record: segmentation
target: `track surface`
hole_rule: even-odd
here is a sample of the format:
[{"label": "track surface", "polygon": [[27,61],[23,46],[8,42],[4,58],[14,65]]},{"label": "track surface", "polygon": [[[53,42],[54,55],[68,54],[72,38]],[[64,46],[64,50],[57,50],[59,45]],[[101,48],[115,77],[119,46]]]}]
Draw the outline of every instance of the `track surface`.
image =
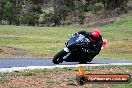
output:
[{"label": "track surface", "polygon": [[[1,59],[0,62],[0,68],[7,68],[16,67],[20,67],[35,66],[56,66],[56,65],[52,63],[52,59],[44,58],[38,58],[40,59],[36,58],[25,58],[27,59],[23,58],[19,58],[17,59],[3,59],[5,60]],[[94,65],[103,64],[101,65],[106,64],[121,64],[128,65],[126,64],[132,65],[132,60],[94,60],[91,62],[86,63],[89,65]],[[64,62],[58,65],[64,66],[62,65],[76,65],[80,63],[77,62]]]},{"label": "track surface", "polygon": [[4,60],[6,59],[2,60],[1,58],[0,63],[0,72],[11,72],[16,71],[16,72],[28,70],[39,69],[43,69],[47,68],[49,69],[58,67],[61,68],[68,67],[72,67],[87,66],[95,66],[110,65],[132,65],[132,60],[93,60],[93,61],[86,64],[80,64],[77,62],[64,62],[58,65],[52,63],[52,59],[50,58],[51,59],[45,58],[19,58],[17,59],[8,59]]}]

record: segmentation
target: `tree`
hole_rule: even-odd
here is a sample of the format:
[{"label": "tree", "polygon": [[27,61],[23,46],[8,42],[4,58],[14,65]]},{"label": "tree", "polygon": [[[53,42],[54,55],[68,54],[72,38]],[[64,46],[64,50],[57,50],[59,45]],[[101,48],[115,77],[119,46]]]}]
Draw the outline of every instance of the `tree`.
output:
[{"label": "tree", "polygon": [[22,6],[21,12],[20,21],[22,24],[25,24],[33,26],[36,24],[38,24],[39,15],[42,13],[41,8],[41,7],[37,1],[37,4],[35,0],[27,0],[29,1],[25,0],[24,0]]},{"label": "tree", "polygon": [[41,17],[41,21],[40,23],[47,24],[51,24],[55,26],[62,25],[60,24],[65,24],[66,22],[71,23],[78,23],[83,24],[83,20],[84,20],[86,16],[84,15],[90,12],[94,13],[92,14],[97,14],[98,12],[102,12],[101,15],[103,15],[102,13],[107,16],[110,12],[115,13],[117,14],[118,12],[121,13],[127,12],[128,8],[127,9],[127,4],[129,0],[0,0],[0,25],[2,22],[2,20],[6,20],[9,21],[9,24],[14,24],[19,25],[19,23],[22,24],[33,25],[33,26],[39,23],[39,20]]},{"label": "tree", "polygon": [[0,24],[2,24],[3,13],[3,9],[1,5],[0,6]]},{"label": "tree", "polygon": [[3,8],[3,20],[8,20],[10,25],[13,23],[11,22],[16,20],[15,13],[16,15],[15,5],[11,2],[9,1],[11,0],[7,0],[5,3],[4,7]]},{"label": "tree", "polygon": [[101,0],[98,2],[100,2],[104,5],[104,9],[107,11],[108,10],[113,10],[117,8],[121,8],[119,9],[126,11],[124,10],[128,10],[126,9],[127,5],[127,2],[130,0]]}]

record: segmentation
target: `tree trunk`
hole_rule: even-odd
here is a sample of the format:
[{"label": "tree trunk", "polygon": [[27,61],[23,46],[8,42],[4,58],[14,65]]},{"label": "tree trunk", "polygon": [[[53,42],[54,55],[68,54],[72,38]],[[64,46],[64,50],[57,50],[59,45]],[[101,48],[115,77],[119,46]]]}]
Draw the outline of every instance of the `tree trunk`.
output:
[{"label": "tree trunk", "polygon": [[0,18],[0,25],[2,25],[2,20]]},{"label": "tree trunk", "polygon": [[9,19],[9,25],[13,24],[12,23],[11,19],[10,21]]}]

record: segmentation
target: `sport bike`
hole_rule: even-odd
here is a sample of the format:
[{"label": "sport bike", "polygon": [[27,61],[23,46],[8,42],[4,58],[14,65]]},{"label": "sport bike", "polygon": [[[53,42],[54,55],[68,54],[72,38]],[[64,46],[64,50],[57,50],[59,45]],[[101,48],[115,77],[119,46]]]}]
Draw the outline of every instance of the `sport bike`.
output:
[{"label": "sport bike", "polygon": [[93,60],[91,59],[90,59],[88,54],[89,50],[89,46],[90,40],[83,35],[81,34],[76,33],[72,35],[65,44],[66,47],[62,50],[57,53],[53,58],[53,60],[52,60],[54,64],[58,64],[64,62],[62,61],[71,62],[78,62],[82,64],[85,63],[90,62]]}]

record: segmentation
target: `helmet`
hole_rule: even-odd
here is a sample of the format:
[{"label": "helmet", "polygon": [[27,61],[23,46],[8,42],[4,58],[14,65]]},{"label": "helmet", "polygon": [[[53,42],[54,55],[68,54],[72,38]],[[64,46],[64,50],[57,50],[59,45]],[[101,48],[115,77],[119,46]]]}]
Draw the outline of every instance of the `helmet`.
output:
[{"label": "helmet", "polygon": [[98,39],[101,34],[100,30],[96,29],[93,29],[91,32],[91,38],[94,40]]}]

